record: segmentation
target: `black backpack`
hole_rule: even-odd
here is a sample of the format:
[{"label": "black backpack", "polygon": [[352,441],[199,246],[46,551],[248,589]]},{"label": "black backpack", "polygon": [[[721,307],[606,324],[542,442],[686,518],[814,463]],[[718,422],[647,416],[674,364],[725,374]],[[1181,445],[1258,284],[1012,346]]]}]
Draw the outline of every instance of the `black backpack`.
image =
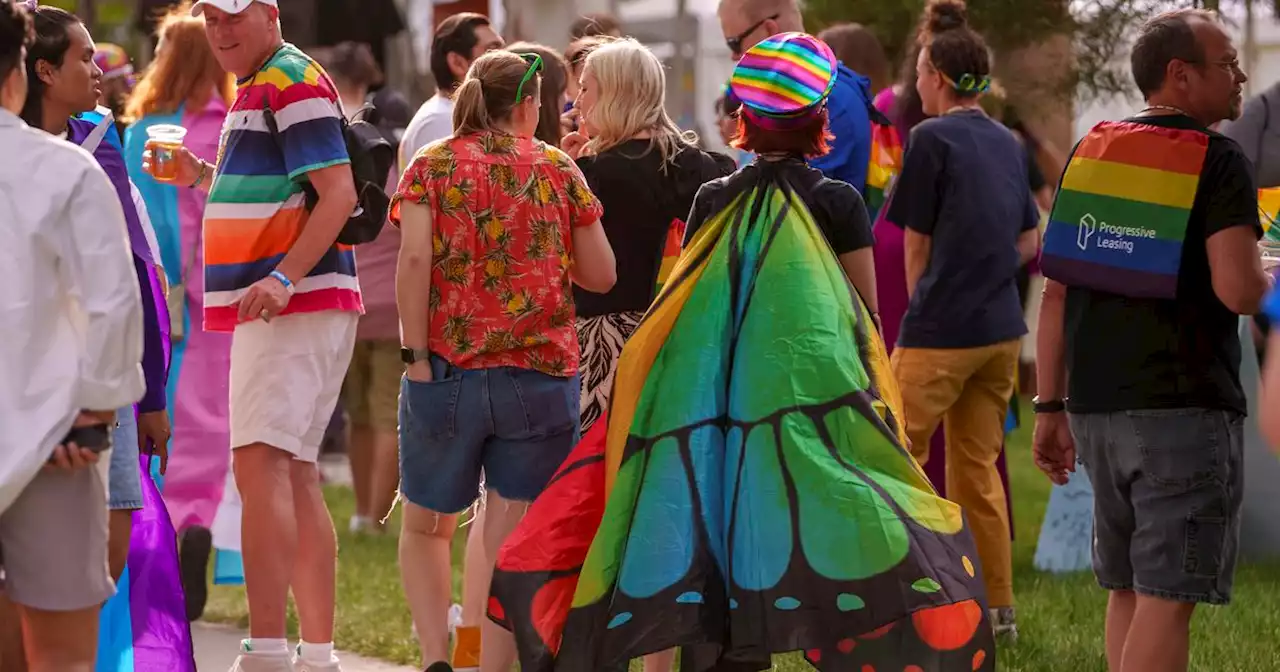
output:
[{"label": "black backpack", "polygon": [[[376,108],[366,103],[350,122],[342,112],[342,129],[358,199],[357,207],[338,235],[337,242],[346,245],[356,245],[371,242],[377,238],[388,216],[390,198],[386,192],[386,182],[396,157],[395,149],[374,124],[367,121]],[[274,114],[269,108],[264,110],[265,125],[283,153],[283,146]],[[319,199],[318,193],[309,182],[303,182],[307,211],[313,210]]]}]

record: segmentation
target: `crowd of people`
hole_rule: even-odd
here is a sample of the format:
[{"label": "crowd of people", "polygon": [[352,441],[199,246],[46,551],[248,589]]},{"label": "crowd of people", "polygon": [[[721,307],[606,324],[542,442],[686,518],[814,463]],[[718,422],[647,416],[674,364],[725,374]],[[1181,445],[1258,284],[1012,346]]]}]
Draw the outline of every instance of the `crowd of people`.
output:
[{"label": "crowd of people", "polygon": [[[245,583],[250,624],[232,672],[337,671],[333,640],[338,544],[316,465],[341,399],[355,494],[352,533],[381,534],[398,503],[402,585],[426,670],[615,670],[640,657],[647,670],[768,669],[771,654],[799,650],[817,670],[994,670],[996,646],[1017,639],[1005,440],[1017,401],[1028,314],[1035,314],[1035,463],[1060,485],[1082,464],[1095,492],[1093,571],[1109,596],[1105,647],[1110,671],[1185,670],[1193,606],[1230,601],[1242,496],[1243,393],[1237,319],[1260,312],[1273,281],[1262,266],[1255,170],[1239,144],[1211,129],[1240,115],[1242,73],[1230,37],[1213,14],[1194,9],[1164,13],[1141,26],[1131,65],[1147,109],[1094,127],[1065,157],[1026,127],[993,80],[991,51],[958,0],[929,0],[896,83],[875,35],[854,23],[809,35],[796,0],[720,0],[718,17],[736,66],[715,107],[731,156],[713,150],[667,115],[664,63],[609,16],[586,16],[572,26],[568,50],[505,41],[482,14],[454,14],[436,26],[429,63],[438,91],[416,111],[387,86],[370,47],[350,42],[307,53],[281,35],[278,0],[201,0],[172,9],[157,23],[155,56],[138,79],[121,48],[97,42],[76,15],[32,2],[0,1],[0,148],[0,208],[6,255],[3,321],[18,328],[4,345],[0,493],[0,665],[6,670],[160,669],[194,670],[188,622],[201,618],[215,548]],[[461,604],[453,605],[453,542],[469,511]],[[386,224],[372,241],[360,231],[386,200]],[[301,640],[291,652],[285,624],[292,594]],[[390,165],[367,181],[375,150],[389,147]],[[1280,364],[1268,365],[1263,387],[1280,387]],[[1030,301],[1043,271],[1043,305]]]}]

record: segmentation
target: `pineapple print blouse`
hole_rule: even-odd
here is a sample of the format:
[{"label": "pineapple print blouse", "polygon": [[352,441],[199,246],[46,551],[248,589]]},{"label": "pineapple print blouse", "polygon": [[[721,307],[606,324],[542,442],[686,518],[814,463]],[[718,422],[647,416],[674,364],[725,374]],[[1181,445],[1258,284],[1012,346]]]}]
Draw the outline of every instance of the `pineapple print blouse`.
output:
[{"label": "pineapple print blouse", "polygon": [[401,202],[406,201],[430,206],[433,220],[433,266],[429,299],[429,349],[455,366],[470,369],[510,366],[568,378],[578,372],[579,352],[569,270],[573,254],[571,228],[598,222],[603,209],[573,161],[564,152],[534,139],[487,132],[439,140],[422,149],[404,173],[392,201],[390,221],[399,227]]}]

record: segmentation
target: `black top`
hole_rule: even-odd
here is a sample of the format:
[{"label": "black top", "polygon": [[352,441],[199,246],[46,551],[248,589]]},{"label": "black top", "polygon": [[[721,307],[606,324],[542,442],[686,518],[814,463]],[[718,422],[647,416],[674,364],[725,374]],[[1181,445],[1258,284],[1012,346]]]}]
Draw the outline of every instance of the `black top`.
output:
[{"label": "black top", "polygon": [[855,188],[842,181],[826,178],[822,172],[809,166],[800,157],[776,162],[758,160],[744,167],[733,175],[708,182],[698,193],[690,216],[684,244],[688,245],[697,229],[711,216],[728,206],[729,202],[722,195],[736,197],[740,191],[731,187],[744,180],[757,181],[761,170],[782,170],[786,179],[801,192],[818,226],[837,255],[871,247],[874,243],[871,225],[862,197]]},{"label": "black top", "polygon": [[898,342],[899,346],[926,348],[976,348],[1016,339],[1027,333],[1016,282],[1020,261],[1016,243],[1020,234],[1039,225],[1039,213],[1028,187],[1027,150],[1011,131],[979,111],[961,111],[926,120],[913,129],[886,219],[932,239],[929,260],[904,316]]},{"label": "black top", "polygon": [[1196,195],[1189,218],[1175,300],[1134,299],[1082,288],[1068,288],[1065,309],[1066,358],[1070,412],[1083,413],[1169,408],[1210,408],[1246,411],[1246,401],[1239,377],[1241,358],[1237,316],[1221,303],[1212,289],[1205,239],[1233,226],[1252,226],[1261,237],[1255,190],[1248,161],[1237,143],[1209,130],[1184,115],[1132,118],[1125,121],[1206,132],[1210,139]]},{"label": "black top", "polygon": [[597,155],[580,157],[577,162],[589,186],[604,207],[602,223],[617,260],[617,284],[606,294],[591,293],[574,286],[574,297],[578,317],[589,317],[614,313],[647,310],[654,297],[658,271],[666,238],[673,221],[687,216],[699,187],[706,181],[732,172],[735,163],[729,157],[701,151],[691,147],[683,149],[664,169],[662,155],[646,140],[630,140]]}]

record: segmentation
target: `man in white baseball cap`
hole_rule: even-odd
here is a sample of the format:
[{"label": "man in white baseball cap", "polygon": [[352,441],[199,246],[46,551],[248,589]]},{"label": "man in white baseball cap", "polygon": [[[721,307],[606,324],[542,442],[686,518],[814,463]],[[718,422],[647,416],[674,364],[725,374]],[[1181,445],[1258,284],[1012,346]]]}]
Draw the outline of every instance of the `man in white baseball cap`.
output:
[{"label": "man in white baseball cap", "polygon": [[255,2],[278,8],[278,0],[198,0],[192,7],[191,11],[193,16],[200,16],[204,10],[205,6],[214,7],[230,14],[239,14]]},{"label": "man in white baseball cap", "polygon": [[[362,303],[352,250],[335,242],[357,202],[337,93],[320,64],[281,37],[278,0],[199,0],[191,11],[205,18],[206,35],[220,65],[239,80],[239,93],[214,167],[185,150],[174,151],[174,171],[163,178],[171,184],[210,191],[204,222],[206,273],[203,329],[232,333],[229,403],[235,484],[242,503],[241,540],[250,616],[249,632],[233,670],[237,672],[295,672],[286,637],[286,606],[291,587],[298,607],[301,637],[296,663],[297,672],[338,672],[333,646],[336,543],[333,524],[321,492],[316,461],[352,355]],[[155,175],[150,153],[143,164]]]}]

